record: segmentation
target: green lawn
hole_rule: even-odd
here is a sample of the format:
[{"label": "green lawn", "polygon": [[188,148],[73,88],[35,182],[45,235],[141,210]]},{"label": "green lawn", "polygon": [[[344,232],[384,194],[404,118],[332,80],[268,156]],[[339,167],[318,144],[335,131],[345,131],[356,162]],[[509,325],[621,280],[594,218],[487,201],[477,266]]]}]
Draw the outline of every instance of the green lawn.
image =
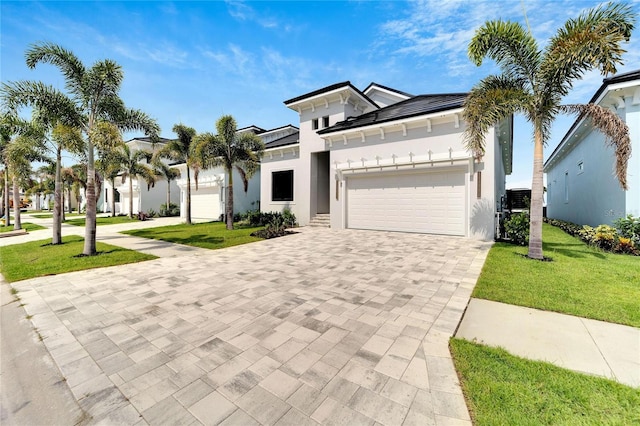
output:
[{"label": "green lawn", "polygon": [[[97,217],[96,222],[98,226],[133,222],[137,222],[139,220],[136,218],[131,219],[127,216],[117,216],[113,217]],[[65,223],[70,225],[79,226],[85,226],[85,216],[80,218],[66,220]]]},{"label": "green lawn", "polygon": [[[37,213],[35,214],[30,214],[31,217],[41,219],[51,218],[53,217],[53,213]],[[84,216],[84,214],[76,213],[65,213],[65,217],[71,217]]]},{"label": "green lawn", "polygon": [[640,424],[640,390],[625,386],[614,381],[569,371],[547,363],[527,360],[509,354],[502,349],[492,348],[463,340],[451,339],[450,347],[474,425],[623,425]]},{"label": "green lawn", "polygon": [[236,229],[230,231],[226,229],[225,223],[221,222],[209,222],[189,225],[185,224],[143,229],[135,230],[123,231],[123,233],[145,238],[157,239],[165,241],[199,247],[209,249],[217,249],[244,244],[261,240],[260,238],[250,236],[251,233],[263,227],[256,227],[236,226]]},{"label": "green lawn", "polygon": [[[25,222],[21,223],[22,229],[26,230],[27,231],[31,231],[43,229],[47,228],[36,224]],[[14,230],[14,225],[9,225],[11,226],[0,226],[0,233],[9,232]]]},{"label": "green lawn", "polygon": [[527,248],[498,242],[491,248],[472,297],[563,313],[610,322],[640,327],[640,257],[606,253],[588,246],[578,239],[567,234],[559,228],[543,224],[543,248],[545,256],[552,258],[552,262],[535,261],[525,258]]},{"label": "green lawn", "polygon": [[98,242],[97,247],[99,254],[95,256],[77,256],[83,252],[84,239],[79,236],[63,237],[63,245],[51,245],[49,240],[44,240],[0,247],[0,271],[7,281],[12,282],[40,276],[53,275],[68,272],[137,262],[156,258],[156,256],[146,254]]}]

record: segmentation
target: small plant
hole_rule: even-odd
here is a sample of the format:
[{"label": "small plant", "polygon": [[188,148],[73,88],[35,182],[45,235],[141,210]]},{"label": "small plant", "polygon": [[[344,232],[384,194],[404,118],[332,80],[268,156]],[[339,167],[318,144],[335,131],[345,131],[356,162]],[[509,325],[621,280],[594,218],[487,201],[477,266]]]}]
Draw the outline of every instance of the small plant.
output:
[{"label": "small plant", "polygon": [[619,253],[638,255],[640,255],[640,251],[637,250],[634,242],[630,238],[620,237],[616,245],[613,249],[614,252]]},{"label": "small plant", "polygon": [[290,208],[285,208],[282,213],[282,217],[284,222],[284,225],[289,228],[294,227],[297,225],[297,220],[295,214],[291,212]]},{"label": "small plant", "polygon": [[528,212],[524,211],[523,212],[514,214],[505,220],[504,226],[509,239],[515,244],[522,245],[527,245],[529,240],[529,227],[530,221]]},{"label": "small plant", "polygon": [[608,225],[600,225],[595,228],[595,235],[592,240],[594,245],[605,250],[611,251],[613,249],[617,242],[618,237],[616,229]]},{"label": "small plant", "polygon": [[580,231],[578,233],[579,237],[584,241],[589,244],[594,244],[594,239],[596,234],[596,230],[592,227],[587,225],[584,225]]},{"label": "small plant", "polygon": [[640,246],[640,217],[635,218],[631,215],[629,215],[625,218],[620,218],[614,221],[614,225],[618,230],[618,231],[621,236],[632,240],[635,246]]},{"label": "small plant", "polygon": [[156,212],[151,207],[146,213],[147,217],[151,218],[156,217],[158,217],[158,213]]}]

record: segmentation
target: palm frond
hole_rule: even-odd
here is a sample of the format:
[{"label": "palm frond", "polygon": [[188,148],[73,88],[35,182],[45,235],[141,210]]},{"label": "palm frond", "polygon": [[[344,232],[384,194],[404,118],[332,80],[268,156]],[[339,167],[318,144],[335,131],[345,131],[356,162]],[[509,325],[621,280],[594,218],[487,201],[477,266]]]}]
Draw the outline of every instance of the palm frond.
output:
[{"label": "palm frond", "polygon": [[82,84],[86,71],[86,69],[81,61],[70,51],[54,43],[46,42],[45,43],[33,44],[28,48],[25,54],[27,66],[32,69],[39,63],[48,63],[59,68],[65,77],[66,87],[70,92],[79,97],[82,92]]},{"label": "palm frond", "polygon": [[529,84],[534,84],[537,68],[540,62],[540,54],[536,40],[518,23],[507,21],[495,20],[487,22],[477,30],[468,47],[468,56],[478,66],[482,64],[484,58],[488,57],[496,62],[500,67],[503,73],[513,79],[525,80]]},{"label": "palm frond", "polygon": [[624,191],[628,189],[627,180],[627,170],[628,162],[631,156],[632,146],[628,127],[617,114],[599,105],[590,103],[591,104],[564,105],[560,108],[564,112],[578,114],[589,119],[595,128],[605,135],[605,141],[606,145],[613,147],[615,151],[615,175]]},{"label": "palm frond", "polygon": [[467,149],[477,158],[481,158],[485,151],[485,135],[489,129],[503,119],[514,113],[528,110],[533,99],[523,86],[522,81],[515,80],[504,75],[487,77],[474,86],[465,100],[464,105],[463,117],[467,126],[464,133],[464,142]]},{"label": "palm frond", "polygon": [[616,66],[622,64],[622,55],[625,51],[621,46],[622,41],[628,41],[637,19],[637,15],[630,6],[622,3],[608,3],[587,11],[575,19],[568,20],[552,39],[545,50],[544,57],[540,67],[540,76],[544,86],[543,90],[549,93],[555,92],[564,97],[573,86],[573,82],[581,79],[585,72],[595,68],[600,70],[603,75],[611,74],[616,72]]}]

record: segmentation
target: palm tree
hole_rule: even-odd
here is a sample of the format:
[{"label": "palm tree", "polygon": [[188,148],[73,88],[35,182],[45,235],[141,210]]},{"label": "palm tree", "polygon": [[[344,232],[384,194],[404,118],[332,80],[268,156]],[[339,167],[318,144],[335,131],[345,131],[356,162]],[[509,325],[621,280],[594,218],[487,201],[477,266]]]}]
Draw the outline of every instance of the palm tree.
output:
[{"label": "palm tree", "polygon": [[635,22],[636,16],[628,5],[608,3],[584,12],[576,19],[569,19],[542,51],[533,36],[518,23],[501,21],[489,21],[477,30],[468,47],[469,58],[478,66],[482,64],[484,58],[490,58],[500,66],[502,74],[489,76],[480,81],[470,92],[465,102],[464,117],[467,124],[465,140],[467,146],[479,159],[484,153],[485,135],[491,126],[514,113],[522,113],[533,126],[534,151],[532,188],[530,212],[530,235],[528,257],[543,260],[542,243],[543,190],[543,148],[549,139],[552,123],[558,113],[573,113],[590,118],[594,126],[605,134],[607,143],[616,147],[616,175],[623,189],[627,189],[626,180],[626,169],[631,147],[627,127],[615,113],[597,105],[562,105],[560,100],[570,92],[575,81],[581,79],[585,72],[597,69],[604,75],[616,72],[616,65],[622,64],[622,42],[629,39]]},{"label": "palm tree", "polygon": [[156,155],[153,159],[152,163],[156,176],[163,178],[167,181],[167,192],[166,209],[170,211],[171,197],[170,187],[172,181],[180,177],[180,170],[174,167],[171,167],[163,162]]},{"label": "palm tree", "polygon": [[6,103],[14,109],[23,106],[35,107],[49,117],[55,117],[63,123],[80,130],[84,136],[87,165],[86,215],[85,236],[83,255],[96,255],[96,195],[95,148],[94,137],[100,123],[112,123],[121,131],[141,130],[155,139],[160,130],[157,123],[141,111],[126,108],[118,94],[124,77],[122,69],[118,64],[110,60],[98,61],[88,69],[71,51],[52,43],[41,43],[30,46],[26,53],[26,63],[31,68],[35,68],[38,63],[48,63],[58,67],[64,76],[68,95],[51,86],[32,81],[20,81],[2,85],[1,94]]},{"label": "palm tree", "polygon": [[197,137],[197,156],[200,167],[207,168],[223,166],[228,177],[228,181],[225,208],[226,223],[228,231],[233,229],[233,168],[238,171],[243,181],[245,193],[248,188],[248,180],[258,169],[264,150],[264,144],[261,139],[252,133],[237,133],[237,125],[235,119],[229,115],[221,117],[216,123],[217,136],[210,133],[205,133]]},{"label": "palm tree", "polygon": [[148,162],[152,157],[152,153],[142,150],[132,151],[128,145],[122,144],[116,152],[114,156],[114,160],[121,164],[121,176],[123,185],[128,178],[129,188],[129,217],[133,219],[133,180],[141,178],[147,183],[148,187],[154,186],[155,180],[155,176],[151,167],[141,162],[144,160]]},{"label": "palm tree", "polygon": [[170,141],[159,150],[156,154],[157,157],[170,159],[178,162],[185,163],[186,169],[186,186],[187,190],[186,197],[186,223],[191,225],[191,191],[190,168],[196,167],[195,171],[196,175],[196,184],[197,182],[197,163],[195,160],[195,146],[194,139],[196,132],[193,128],[180,124],[175,124],[172,130],[178,137],[178,139]]}]

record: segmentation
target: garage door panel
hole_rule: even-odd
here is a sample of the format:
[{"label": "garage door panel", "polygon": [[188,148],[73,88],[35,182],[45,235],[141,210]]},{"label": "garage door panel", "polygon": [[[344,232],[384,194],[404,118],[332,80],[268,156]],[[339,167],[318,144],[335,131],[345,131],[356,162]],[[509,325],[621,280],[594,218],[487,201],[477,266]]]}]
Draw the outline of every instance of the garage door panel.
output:
[{"label": "garage door panel", "polygon": [[195,190],[191,192],[191,211],[192,218],[197,219],[218,220],[221,214],[220,207],[220,196],[218,187],[208,188],[204,188],[199,188],[196,192]]},{"label": "garage door panel", "polygon": [[466,193],[464,172],[459,172],[410,174],[395,174],[348,178],[347,187],[347,224],[348,228],[431,233],[465,235],[464,218]]}]

